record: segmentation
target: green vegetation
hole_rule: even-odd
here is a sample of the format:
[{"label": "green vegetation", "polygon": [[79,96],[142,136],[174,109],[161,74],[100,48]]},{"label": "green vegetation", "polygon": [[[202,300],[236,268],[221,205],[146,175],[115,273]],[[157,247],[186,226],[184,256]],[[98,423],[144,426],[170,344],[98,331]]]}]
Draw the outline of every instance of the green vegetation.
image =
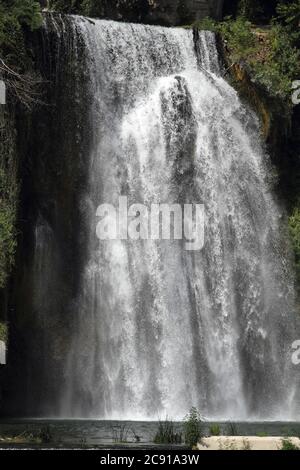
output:
[{"label": "green vegetation", "polygon": [[258,27],[254,25],[244,16],[240,16],[235,19],[228,17],[222,22],[218,23],[209,18],[207,18],[192,25],[202,29],[211,30],[220,34],[225,44],[229,62],[232,64],[238,64],[246,67],[253,81],[264,87],[272,95],[281,97],[290,103],[292,83],[300,74],[300,52],[298,46],[300,34],[291,30],[291,24],[284,24],[279,22],[279,18],[272,23],[269,27]]},{"label": "green vegetation", "polygon": [[175,430],[174,423],[167,419],[164,421],[160,421],[159,424],[158,430],[154,438],[154,443],[157,444],[181,444],[182,442],[182,437],[181,433],[177,433]]},{"label": "green vegetation", "polygon": [[185,442],[190,448],[194,448],[196,446],[203,436],[203,419],[200,413],[197,408],[193,407],[185,418],[184,427],[184,438]]},{"label": "green vegetation", "polygon": [[8,65],[17,67],[19,71],[24,71],[29,65],[30,58],[26,49],[24,35],[24,28],[28,28],[32,31],[40,27],[42,23],[42,17],[40,11],[40,6],[38,2],[31,0],[0,0],[0,56],[7,61]]},{"label": "green vegetation", "polygon": [[279,20],[283,21],[284,24],[297,28],[299,27],[300,21],[300,4],[299,0],[291,3],[282,3],[278,5],[277,10]]},{"label": "green vegetation", "polygon": [[221,432],[220,426],[217,424],[213,424],[212,426],[211,424],[209,431],[211,436],[220,436]]},{"label": "green vegetation", "polygon": [[26,45],[25,34],[27,30],[33,31],[40,27],[42,23],[42,17],[39,3],[32,0],[0,0],[0,79],[5,80],[10,98],[15,98],[18,103],[22,103],[25,107],[30,108],[32,104],[37,101],[36,90],[37,86],[41,81],[34,71],[33,66],[33,60],[31,52],[27,49]]},{"label": "green vegetation", "polygon": [[280,450],[286,451],[291,450],[295,451],[296,450],[300,451],[300,448],[294,444],[293,443],[290,439],[283,439],[282,442],[282,446]]},{"label": "green vegetation", "polygon": [[263,14],[264,12],[264,8],[262,2],[259,0],[240,0],[238,7],[238,14],[250,20],[255,21],[259,19]]},{"label": "green vegetation", "polygon": [[5,120],[1,115],[0,118],[0,203],[0,289],[5,287],[7,279],[13,266],[16,246],[16,231],[15,227],[17,207],[18,191],[16,180],[14,137],[11,132],[11,129],[8,129],[9,125],[5,126]]},{"label": "green vegetation", "polygon": [[296,207],[293,212],[291,216],[289,218],[289,226],[291,238],[295,255],[295,261],[297,280],[297,284],[298,285],[300,290],[300,208]]},{"label": "green vegetation", "polygon": [[8,106],[0,108],[0,289],[5,287],[7,279],[10,274],[14,261],[16,245],[16,232],[15,228],[18,196],[17,172],[14,121],[9,105],[14,102],[29,108],[37,101],[36,87],[40,81],[33,70],[33,59],[30,52],[26,46],[25,36],[26,30],[33,31],[41,26],[42,20],[39,3],[32,0],[0,0],[0,79],[5,81],[8,93]]},{"label": "green vegetation", "polygon": [[2,322],[0,322],[0,340],[6,342],[8,337],[8,331],[7,324]]},{"label": "green vegetation", "polygon": [[[226,43],[229,60],[233,63],[245,62],[254,81],[267,88],[270,93],[285,99],[290,98],[291,82],[300,75],[300,54],[298,49],[300,36],[298,29],[300,14],[300,0],[289,1],[281,0],[239,0],[236,7],[232,6],[229,10],[231,14],[237,16],[228,16],[221,22],[217,22],[210,18],[205,19],[192,25],[204,29],[211,30],[220,33]],[[67,13],[77,13],[90,16],[99,16],[103,15],[104,2],[93,0],[50,0],[49,7],[55,11]],[[138,1],[134,0],[130,2],[120,2],[118,8],[121,14],[124,8],[133,8]],[[264,23],[263,27],[257,26]]]}]

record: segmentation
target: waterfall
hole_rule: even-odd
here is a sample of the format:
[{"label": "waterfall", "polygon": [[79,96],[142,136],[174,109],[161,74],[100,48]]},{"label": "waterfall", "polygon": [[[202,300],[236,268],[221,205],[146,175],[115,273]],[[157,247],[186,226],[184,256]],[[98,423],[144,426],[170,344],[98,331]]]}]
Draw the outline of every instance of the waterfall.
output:
[{"label": "waterfall", "polygon": [[[213,33],[171,28],[156,27],[68,17],[74,36],[79,35],[85,47],[86,81],[92,99],[85,128],[91,140],[90,151],[85,159],[88,170],[88,180],[79,206],[87,237],[84,266],[79,274],[79,291],[72,300],[73,321],[69,353],[65,361],[65,383],[61,391],[60,408],[62,417],[142,420],[169,417],[181,420],[192,406],[197,406],[208,419],[242,420],[249,419],[296,419],[297,382],[293,374],[291,354],[296,328],[292,271],[285,227],[285,213],[274,192],[274,170],[261,142],[258,117],[241,102],[236,91],[224,80]],[[127,196],[129,204],[176,203],[205,204],[205,247],[199,251],[186,251],[181,240],[129,240],[101,241],[96,237],[97,207],[104,202],[118,206],[119,196]],[[64,37],[64,28],[57,21],[60,36]],[[80,53],[76,48],[73,65]]]}]

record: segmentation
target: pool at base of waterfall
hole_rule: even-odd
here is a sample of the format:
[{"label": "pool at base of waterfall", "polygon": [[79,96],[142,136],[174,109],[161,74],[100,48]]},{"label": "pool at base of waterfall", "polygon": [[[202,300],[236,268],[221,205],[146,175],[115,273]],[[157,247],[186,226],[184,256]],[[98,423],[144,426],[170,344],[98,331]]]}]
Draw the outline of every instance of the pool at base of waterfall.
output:
[{"label": "pool at base of waterfall", "polygon": [[[184,444],[172,445],[160,445],[154,444],[154,438],[158,430],[159,422],[111,421],[77,420],[24,420],[9,420],[0,422],[0,449],[7,448],[88,448],[111,449],[131,447],[135,449],[168,448],[185,448]],[[291,437],[300,435],[300,422],[248,422],[228,423],[218,423],[221,435],[232,435],[233,431],[237,436],[286,436]],[[209,436],[211,427],[215,422],[204,422],[203,427],[203,434]],[[174,431],[183,435],[183,423],[176,422],[174,426]],[[45,440],[35,440],[33,436],[45,436]],[[26,442],[26,436],[30,437]]]}]

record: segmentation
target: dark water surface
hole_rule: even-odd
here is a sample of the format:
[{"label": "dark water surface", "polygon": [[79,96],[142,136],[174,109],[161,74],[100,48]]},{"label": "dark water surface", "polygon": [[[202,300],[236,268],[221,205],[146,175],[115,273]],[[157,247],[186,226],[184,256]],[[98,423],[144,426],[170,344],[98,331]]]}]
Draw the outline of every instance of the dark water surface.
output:
[{"label": "dark water surface", "polygon": [[[0,448],[13,447],[33,447],[92,448],[122,448],[126,447],[141,448],[160,448],[153,443],[154,437],[158,429],[159,422],[104,421],[46,420],[8,420],[6,421],[0,421],[0,436],[2,439],[6,437],[19,436],[25,433],[28,434],[38,435],[41,431],[50,431],[51,441],[42,445],[36,444],[31,444],[27,446],[23,444],[8,444],[0,441]],[[300,436],[300,422],[247,422],[242,423],[220,423],[221,435],[231,435],[233,434],[245,436],[265,435],[272,436]],[[203,430],[205,435],[210,435],[210,427],[213,423],[207,422],[203,424]],[[174,423],[175,431],[180,433],[184,430],[182,423]],[[170,446],[170,448],[183,448],[183,445],[179,446]]]}]

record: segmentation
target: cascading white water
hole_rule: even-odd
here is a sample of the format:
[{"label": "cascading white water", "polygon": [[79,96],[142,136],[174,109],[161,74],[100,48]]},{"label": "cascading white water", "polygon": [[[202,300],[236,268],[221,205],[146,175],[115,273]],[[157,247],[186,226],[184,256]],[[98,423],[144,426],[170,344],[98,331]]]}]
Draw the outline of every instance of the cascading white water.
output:
[{"label": "cascading white water", "polygon": [[[295,419],[296,385],[290,370],[290,347],[294,338],[293,285],[287,246],[284,241],[282,211],[272,192],[272,168],[260,141],[258,120],[241,102],[237,94],[222,77],[214,35],[207,32],[200,33],[196,46],[192,31],[109,22],[73,17],[73,27],[82,37],[88,52],[88,80],[93,101],[88,128],[93,143],[89,160],[89,184],[82,205],[90,235],[85,268],[81,278],[81,293],[76,302],[72,349],[67,361],[66,373],[68,385],[62,395],[61,416],[119,419],[155,419],[166,416],[181,419],[192,406],[197,406],[207,418],[230,419]],[[130,203],[204,203],[206,216],[204,250],[188,253],[180,241],[99,241],[96,236],[96,209],[102,203],[118,204],[118,197],[127,195]]]}]

